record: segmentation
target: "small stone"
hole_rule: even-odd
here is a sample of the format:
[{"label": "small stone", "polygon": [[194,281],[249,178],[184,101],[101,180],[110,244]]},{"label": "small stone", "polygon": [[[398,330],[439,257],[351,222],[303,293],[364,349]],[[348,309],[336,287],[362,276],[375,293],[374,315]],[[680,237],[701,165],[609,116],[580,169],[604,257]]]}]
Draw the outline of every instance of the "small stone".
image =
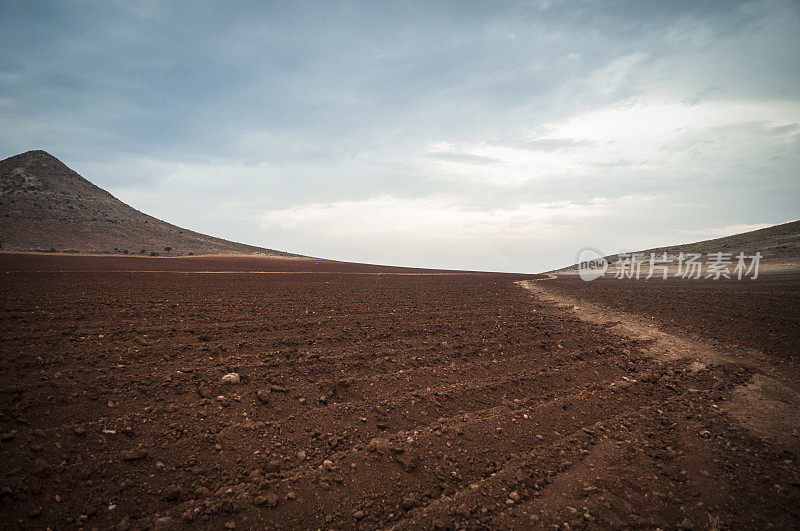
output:
[{"label": "small stone", "polygon": [[74,429],[74,431],[75,435],[80,436],[82,436],[86,434],[86,429],[80,426],[76,426]]},{"label": "small stone", "polygon": [[292,491],[290,491],[286,496],[288,500],[292,500],[296,499],[296,494]]},{"label": "small stone", "polygon": [[513,491],[509,494],[509,498],[515,502],[521,501],[520,500],[520,496],[517,491]]},{"label": "small stone", "polygon": [[257,397],[260,402],[264,403],[268,403],[270,399],[271,394],[269,390],[267,389],[262,389],[257,391]]},{"label": "small stone", "polygon": [[329,459],[325,459],[322,464],[323,467],[327,469],[330,469],[335,464]]},{"label": "small stone", "polygon": [[359,511],[355,511],[353,515],[354,516],[356,520],[360,520],[364,518],[365,515],[363,511],[361,510],[357,510]]},{"label": "small stone", "polygon": [[231,521],[229,521],[225,523],[224,526],[226,529],[236,529],[236,525],[235,522]]},{"label": "small stone", "polygon": [[304,460],[308,459],[307,458],[307,455],[305,451],[299,451],[297,455],[299,459]]},{"label": "small stone", "polygon": [[416,500],[411,497],[407,496],[402,499],[400,506],[401,505],[402,509],[407,510],[409,510],[413,508],[416,504]]},{"label": "small stone", "polygon": [[237,373],[231,373],[224,375],[221,379],[222,383],[227,384],[236,384],[240,383],[241,379],[239,374]]}]

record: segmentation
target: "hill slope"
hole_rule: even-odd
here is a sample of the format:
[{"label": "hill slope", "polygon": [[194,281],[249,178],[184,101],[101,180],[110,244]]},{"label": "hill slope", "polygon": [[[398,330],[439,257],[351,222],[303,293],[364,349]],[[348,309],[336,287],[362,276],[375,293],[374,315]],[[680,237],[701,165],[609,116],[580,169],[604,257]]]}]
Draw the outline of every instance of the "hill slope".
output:
[{"label": "hill slope", "polygon": [[[717,252],[730,253],[735,257],[740,251],[750,255],[760,251],[763,257],[761,263],[770,264],[798,265],[800,261],[800,221],[793,221],[766,228],[734,235],[691,243],[650,249],[640,251],[648,258],[651,252],[659,256],[666,252],[669,258],[674,258],[680,253],[699,253],[704,255]],[[577,271],[577,263],[565,268],[553,271],[558,272]],[[611,261],[616,260],[616,255],[610,255],[605,258]]]},{"label": "hill slope", "polygon": [[60,251],[73,252],[151,254],[156,253],[173,255],[238,253],[295,256],[288,253],[233,242],[184,229],[165,222],[134,209],[82,177],[51,155],[43,151],[31,151],[0,161],[0,249],[7,251]]}]

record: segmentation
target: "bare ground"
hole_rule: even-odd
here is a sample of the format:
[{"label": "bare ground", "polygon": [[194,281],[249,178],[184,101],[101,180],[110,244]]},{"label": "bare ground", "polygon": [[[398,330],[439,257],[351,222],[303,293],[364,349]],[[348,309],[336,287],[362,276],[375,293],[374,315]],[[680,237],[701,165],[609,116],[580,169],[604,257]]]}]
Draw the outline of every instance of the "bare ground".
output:
[{"label": "bare ground", "polygon": [[[2,521],[15,528],[425,528],[688,528],[799,527],[800,495],[794,364],[773,354],[791,346],[796,330],[781,330],[777,340],[762,335],[744,355],[691,329],[620,308],[610,308],[569,295],[570,290],[589,290],[555,281],[530,282],[535,276],[482,274],[353,275],[357,267],[328,265],[303,273],[261,275],[250,271],[279,267],[227,264],[225,274],[180,275],[181,269],[216,270],[207,263],[171,261],[175,270],[149,274],[122,258],[94,270],[72,270],[57,259],[26,271],[23,259],[0,256],[1,388]],[[759,296],[724,297],[747,323],[751,301],[779,301],[787,286],[764,284]],[[240,374],[240,383],[224,384],[220,378],[231,371]]]}]

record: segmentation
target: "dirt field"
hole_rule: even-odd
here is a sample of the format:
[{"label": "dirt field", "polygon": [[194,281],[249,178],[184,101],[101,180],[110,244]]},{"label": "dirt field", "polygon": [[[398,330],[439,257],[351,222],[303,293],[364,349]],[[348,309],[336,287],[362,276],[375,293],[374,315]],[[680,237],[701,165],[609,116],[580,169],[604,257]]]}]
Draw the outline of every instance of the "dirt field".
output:
[{"label": "dirt field", "polygon": [[[711,286],[698,297],[680,287],[650,283],[646,289],[573,280],[537,281],[535,276],[484,274],[436,274],[317,261],[219,258],[166,259],[0,255],[0,342],[2,521],[6,528],[391,528],[698,528],[800,527],[800,426],[796,422],[798,388],[793,355],[797,346],[798,280],[765,279],[758,289],[731,287],[733,297]],[[241,381],[224,384],[223,375],[236,372]],[[757,333],[756,317],[774,332]],[[714,296],[726,309],[712,313]]]}]

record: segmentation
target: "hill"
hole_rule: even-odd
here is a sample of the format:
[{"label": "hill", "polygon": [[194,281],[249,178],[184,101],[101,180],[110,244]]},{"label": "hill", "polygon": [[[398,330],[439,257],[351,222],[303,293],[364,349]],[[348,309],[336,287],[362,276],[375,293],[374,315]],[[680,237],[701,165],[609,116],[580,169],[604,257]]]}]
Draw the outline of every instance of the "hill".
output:
[{"label": "hill", "polygon": [[[734,256],[741,252],[751,255],[757,252],[762,254],[762,263],[778,265],[797,266],[800,262],[800,220],[777,225],[753,231],[691,243],[655,248],[639,251],[649,258],[650,252],[660,256],[666,252],[669,258],[675,258],[681,253],[699,253],[704,255],[717,252],[730,253]],[[568,272],[577,270],[577,263],[572,265],[552,272]],[[612,261],[616,259],[616,255],[607,255],[605,259]]]},{"label": "hill", "polygon": [[48,153],[38,150],[24,153],[0,161],[0,251],[48,251],[89,253],[160,254],[174,255],[243,253],[282,256],[297,256],[287,253],[229,241],[199,233],[170,224],[136,210],[81,176]]}]

